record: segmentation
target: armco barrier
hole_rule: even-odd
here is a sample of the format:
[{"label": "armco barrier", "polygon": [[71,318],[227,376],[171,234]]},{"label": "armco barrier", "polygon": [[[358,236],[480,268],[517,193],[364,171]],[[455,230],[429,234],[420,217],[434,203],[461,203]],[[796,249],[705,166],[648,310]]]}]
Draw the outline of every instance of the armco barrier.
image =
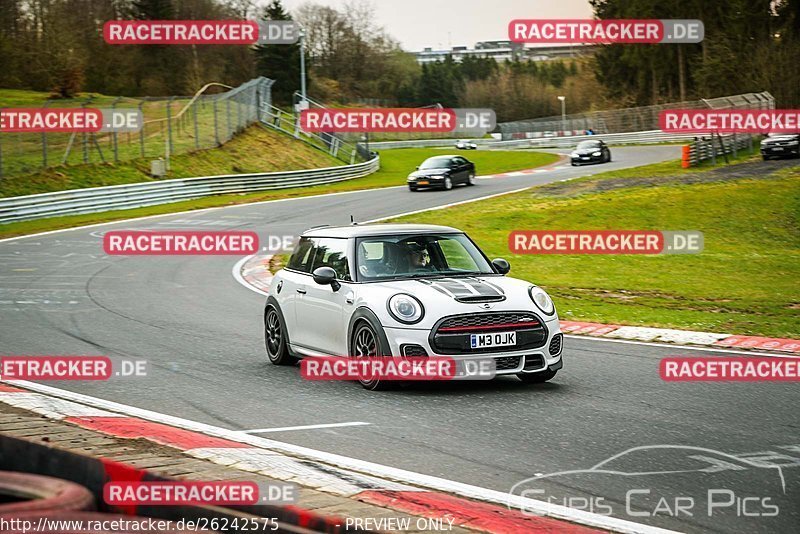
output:
[{"label": "armco barrier", "polygon": [[316,169],[269,173],[228,175],[168,180],[154,182],[72,190],[0,199],[0,223],[5,223],[51,217],[149,206],[222,194],[241,193],[325,184],[366,176],[378,170],[380,163],[379,156],[369,161],[358,164]]},{"label": "armco barrier", "polygon": [[732,155],[734,158],[738,156],[738,152],[747,150],[752,154],[754,150],[754,136],[747,134],[734,134],[730,135],[724,135],[712,136],[710,139],[705,137],[699,138],[695,138],[693,142],[683,147],[682,167],[687,168],[698,165],[704,161],[711,160],[713,165],[717,163],[717,158],[726,158],[727,155]]},{"label": "armco barrier", "polygon": [[[601,135],[586,135],[559,137],[543,137],[503,141],[492,139],[475,139],[469,140],[481,147],[499,149],[528,148],[570,148],[585,140],[600,139],[609,144],[644,144],[678,142],[694,139],[695,134],[683,134],[665,133],[659,130],[652,131],[632,132]],[[369,144],[370,148],[376,150],[398,148],[443,147],[451,147],[455,150],[456,139],[430,139],[428,140],[417,140],[374,142]]]}]

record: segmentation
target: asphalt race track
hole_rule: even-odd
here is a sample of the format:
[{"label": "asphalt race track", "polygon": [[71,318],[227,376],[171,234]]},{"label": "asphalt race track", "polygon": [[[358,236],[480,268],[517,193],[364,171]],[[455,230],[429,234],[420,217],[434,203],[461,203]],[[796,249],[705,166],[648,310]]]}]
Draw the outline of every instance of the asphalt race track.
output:
[{"label": "asphalt race track", "polygon": [[[542,173],[479,180],[475,188],[460,187],[448,192],[409,193],[405,187],[238,206],[0,241],[0,354],[108,355],[150,361],[148,378],[117,378],[107,382],[53,383],[56,387],[235,430],[243,430],[362,421],[370,425],[263,433],[269,438],[506,492],[519,482],[526,496],[576,506],[585,498],[584,509],[681,531],[740,532],[793,532],[800,523],[800,398],[796,384],[668,384],[658,378],[658,360],[667,355],[703,353],[673,347],[570,338],[566,341],[565,366],[553,383],[528,387],[512,377],[486,383],[415,385],[388,392],[367,392],[354,383],[303,382],[298,369],[273,367],[265,359],[262,336],[263,298],[239,284],[230,273],[236,257],[107,257],[100,242],[103,229],[250,229],[265,234],[295,234],[309,226],[378,218],[608,170],[679,158],[679,146],[615,148],[612,164],[579,168],[563,167]],[[523,482],[531,477],[565,471],[585,470],[633,447],[671,445],[683,447],[631,451],[602,467],[607,472],[574,473]],[[717,490],[713,502],[731,501],[707,511],[709,491]],[[675,501],[680,496],[685,509],[676,518]],[[626,513],[626,493],[633,490],[629,497],[635,516]],[[780,508],[775,517],[744,515],[773,513],[772,504]],[[784,468],[775,469],[756,464],[759,459]]]}]

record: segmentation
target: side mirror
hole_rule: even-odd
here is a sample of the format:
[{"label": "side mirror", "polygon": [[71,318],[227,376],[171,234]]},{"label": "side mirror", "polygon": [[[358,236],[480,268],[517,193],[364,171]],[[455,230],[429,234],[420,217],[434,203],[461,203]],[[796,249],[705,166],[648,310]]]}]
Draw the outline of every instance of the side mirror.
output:
[{"label": "side mirror", "polygon": [[333,291],[337,291],[340,287],[340,283],[336,279],[336,273],[332,267],[322,266],[313,271],[312,275],[314,282],[320,285],[330,285]]},{"label": "side mirror", "polygon": [[418,170],[420,169],[420,166],[416,166],[415,169]]},{"label": "side mirror", "polygon": [[497,258],[492,261],[492,265],[497,273],[504,275],[510,271],[510,263],[506,260],[501,258]]}]

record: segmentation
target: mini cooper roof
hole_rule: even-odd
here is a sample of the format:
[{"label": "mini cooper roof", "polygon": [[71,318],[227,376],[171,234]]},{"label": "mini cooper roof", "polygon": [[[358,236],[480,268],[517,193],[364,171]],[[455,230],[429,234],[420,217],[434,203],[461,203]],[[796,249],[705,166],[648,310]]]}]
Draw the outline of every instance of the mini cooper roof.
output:
[{"label": "mini cooper roof", "polygon": [[303,237],[321,237],[344,238],[387,235],[404,234],[418,234],[463,233],[462,231],[451,227],[435,225],[413,224],[367,224],[361,225],[355,224],[351,225],[334,227],[330,226],[316,227],[307,230],[300,235]]}]

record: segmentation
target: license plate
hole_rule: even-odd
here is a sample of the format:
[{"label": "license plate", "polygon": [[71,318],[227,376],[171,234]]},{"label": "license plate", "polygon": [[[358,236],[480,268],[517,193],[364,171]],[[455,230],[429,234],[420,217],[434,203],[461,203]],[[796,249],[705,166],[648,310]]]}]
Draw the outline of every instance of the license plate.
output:
[{"label": "license plate", "polygon": [[587,156],[583,156],[582,155],[581,160],[586,160],[591,159]]},{"label": "license plate", "polygon": [[497,347],[512,346],[516,345],[516,332],[499,332],[497,333],[475,334],[471,334],[471,348],[475,349]]},{"label": "license plate", "polygon": [[772,147],[772,150],[775,151],[782,151],[785,150],[781,147]]},{"label": "license plate", "polygon": [[421,180],[416,183],[419,185],[429,185],[429,181],[425,180]]}]

